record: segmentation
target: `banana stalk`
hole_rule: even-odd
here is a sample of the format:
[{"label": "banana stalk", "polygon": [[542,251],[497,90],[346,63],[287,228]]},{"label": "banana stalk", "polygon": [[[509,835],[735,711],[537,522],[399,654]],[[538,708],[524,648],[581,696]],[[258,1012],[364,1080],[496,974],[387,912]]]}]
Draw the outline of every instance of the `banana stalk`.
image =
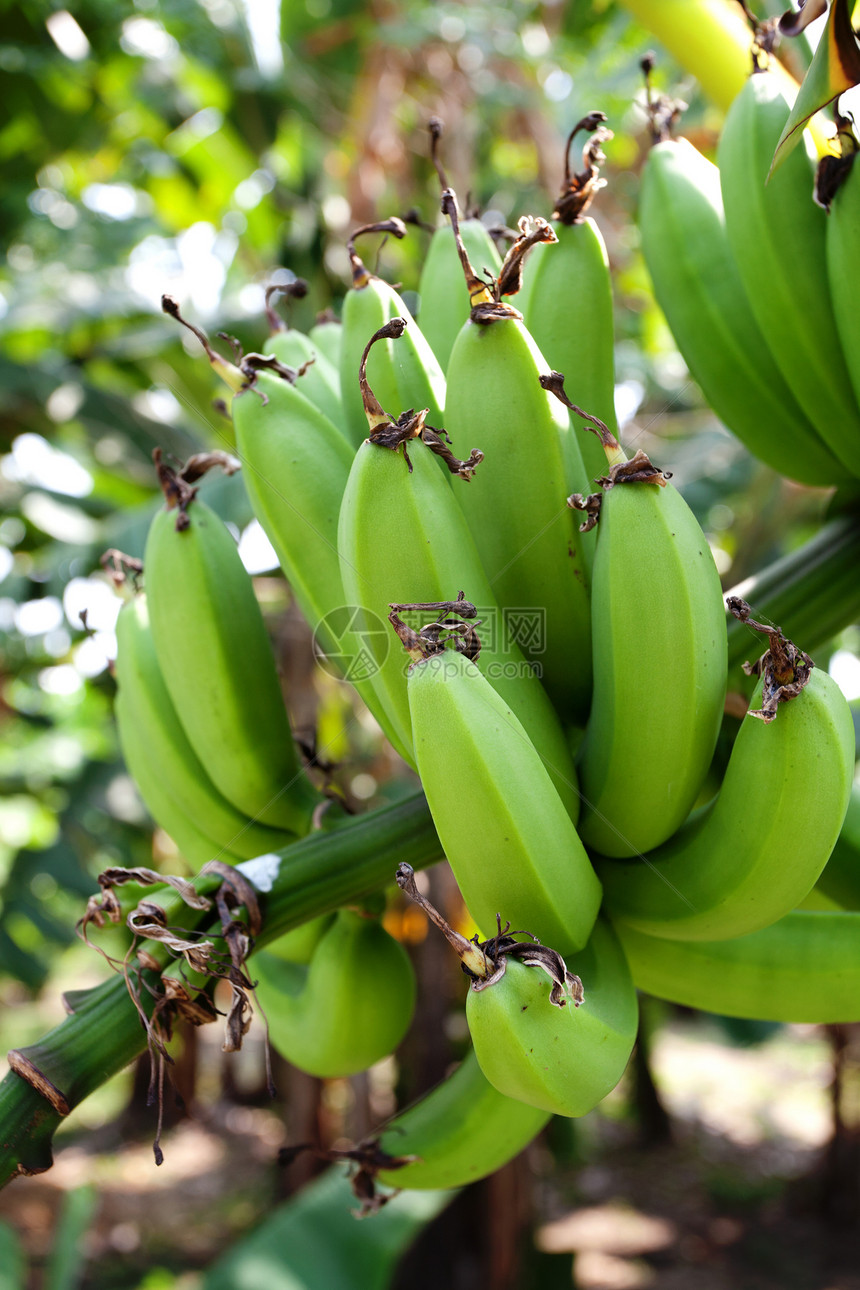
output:
[{"label": "banana stalk", "polygon": [[[53,1164],[51,1141],[64,1116],[145,1050],[146,1037],[123,976],[116,976],[89,993],[87,1006],[76,1010],[37,1043],[17,1051],[23,1059],[0,1083],[0,1188],[17,1175],[45,1172]],[[264,904],[265,922],[256,944],[261,948],[291,929],[344,904],[356,903],[389,881],[398,861],[406,860],[417,870],[444,858],[423,795],[416,795],[369,813],[332,832],[318,832],[297,842],[285,852],[243,863],[239,870],[256,888]],[[163,902],[167,924],[207,933],[213,917],[174,898]],[[159,971],[144,969],[141,1004],[149,1014],[159,996]],[[193,880],[199,894],[212,895],[222,883],[219,876],[208,874]],[[170,958],[163,944],[145,943],[148,959],[163,968]]]}]

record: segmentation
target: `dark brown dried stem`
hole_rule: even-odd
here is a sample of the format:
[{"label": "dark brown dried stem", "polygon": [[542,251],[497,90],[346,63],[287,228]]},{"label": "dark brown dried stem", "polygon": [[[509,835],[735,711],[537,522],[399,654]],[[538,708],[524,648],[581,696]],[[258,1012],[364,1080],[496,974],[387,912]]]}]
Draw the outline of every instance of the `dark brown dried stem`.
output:
[{"label": "dark brown dried stem", "polygon": [[516,294],[522,287],[522,278],[525,259],[529,251],[536,245],[557,243],[558,239],[550,224],[541,217],[522,216],[518,223],[519,235],[508,251],[503,262],[496,285],[496,293],[497,299],[503,296]]},{"label": "dark brown dried stem", "polygon": [[[359,368],[359,382],[365,414],[367,418],[371,436],[379,429],[390,426],[395,423],[393,417],[384,410],[369,385],[366,370],[368,358],[373,345],[382,340],[401,338],[407,326],[406,319],[397,317],[391,320],[373,334],[364,349]],[[417,428],[409,437],[415,437],[418,432]],[[428,410],[419,415],[426,416]]]},{"label": "dark brown dried stem", "polygon": [[353,275],[353,287],[358,288],[365,286],[373,275],[367,269],[355,250],[355,241],[358,237],[371,233],[382,233],[386,235],[392,235],[399,239],[405,238],[407,229],[403,221],[397,217],[392,217],[386,220],[362,226],[353,232],[347,243],[347,248]]},{"label": "dark brown dried stem", "polygon": [[671,138],[675,127],[688,104],[679,99],[675,99],[663,94],[655,94],[652,87],[651,76],[656,63],[656,55],[650,50],[640,61],[640,67],[644,75],[646,96],[645,110],[649,132],[653,145]]},{"label": "dark brown dried stem", "polygon": [[401,338],[407,325],[404,318],[394,318],[374,334],[364,349],[359,369],[359,383],[370,432],[369,441],[376,446],[395,451],[401,448],[410,473],[413,469],[407,448],[408,441],[419,439],[435,454],[443,460],[450,472],[469,482],[476,467],[484,459],[481,450],[473,449],[466,461],[457,459],[445,442],[449,437],[444,429],[436,429],[425,424],[429,409],[424,409],[416,413],[413,408],[403,411],[396,420],[384,410],[370,387],[366,372],[367,363],[371,348],[377,341]]},{"label": "dark brown dried stem", "polygon": [[397,884],[404,893],[418,906],[445,937],[459,957],[464,968],[472,977],[480,980],[488,978],[493,973],[495,965],[476,941],[468,940],[454,930],[439,912],[419,890],[416,883],[414,871],[411,865],[403,863],[398,866],[395,876]]},{"label": "dark brown dried stem", "polygon": [[186,320],[181,313],[178,302],[171,295],[163,294],[161,300],[162,310],[190,331],[200,342],[212,366],[233,392],[238,392],[244,386],[244,378],[240,370],[213,349],[205,333],[200,328]]},{"label": "dark brown dried stem", "polygon": [[308,292],[308,284],[304,279],[297,278],[290,284],[271,284],[266,288],[265,297],[265,311],[271,334],[287,330],[283,321],[272,306],[272,299],[279,294],[286,296],[289,301],[305,298]]},{"label": "dark brown dried stem", "polygon": [[854,132],[852,118],[842,115],[837,109],[835,113],[838,140],[840,147],[840,155],[825,154],[818,162],[813,196],[816,204],[829,212],[831,204],[839,189],[846,180],[854,164],[860,145]]},{"label": "dark brown dried stem", "polygon": [[474,310],[476,306],[492,303],[495,299],[492,280],[490,284],[478,276],[471,263],[460,233],[458,209],[456,195],[452,188],[446,188],[442,194],[441,205],[442,213],[450,219],[458,253],[463,270],[469,295],[470,307]]},{"label": "dark brown dried stem", "polygon": [[[560,221],[567,225],[573,225],[582,222],[597,192],[606,185],[606,180],[599,177],[599,170],[606,160],[601,145],[613,137],[613,132],[603,127],[607,117],[602,111],[593,111],[581,119],[574,127],[567,140],[565,151],[564,185],[556,203],[552,218]],[[582,158],[583,170],[571,175],[570,153],[575,136],[582,131],[587,131],[592,135],[583,149]]]},{"label": "dark brown dried stem", "polygon": [[[400,864],[396,873],[397,885],[421,908],[429,919],[444,935],[460,958],[464,972],[472,978],[471,989],[478,992],[493,986],[505,975],[506,960],[510,957],[545,971],[552,981],[549,999],[554,1006],[563,1007],[571,1000],[577,1007],[585,1000],[581,979],[569,972],[561,954],[537,941],[530,933],[521,931],[510,932],[510,922],[502,929],[501,916],[497,914],[497,934],[480,943],[477,936],[468,941],[453,930],[444,918],[418,890],[411,865]],[[516,936],[526,936],[530,939],[524,942],[515,940]]]},{"label": "dark brown dried stem", "polygon": [[428,122],[428,130],[430,134],[430,150],[431,160],[436,170],[442,191],[449,190],[448,180],[439,155],[439,145],[444,126],[440,117],[432,116]]},{"label": "dark brown dried stem", "polygon": [[[481,643],[476,630],[482,620],[478,619],[476,606],[465,600],[464,592],[460,591],[455,602],[407,602],[390,604],[389,620],[403,646],[416,664],[443,651],[450,640],[456,649],[474,661],[480,656]],[[432,621],[415,630],[404,622],[401,614],[405,612],[433,613]]]},{"label": "dark brown dried stem", "polygon": [[814,665],[813,660],[784,635],[778,626],[761,623],[753,619],[750,605],[740,597],[730,595],[726,601],[727,607],[735,618],[769,638],[769,648],[755,663],[743,663],[743,669],[748,676],[757,675],[762,681],[762,705],[760,710],[749,710],[749,715],[768,723],[776,719],[779,704],[796,698],[808,684]]},{"label": "dark brown dried stem", "polygon": [[221,450],[195,454],[176,469],[164,461],[161,447],[155,447],[152,455],[159,483],[165,498],[167,509],[177,509],[176,530],[180,532],[188,528],[189,522],[187,511],[197,494],[197,489],[191,485],[213,468],[221,468],[230,476],[241,468],[241,462]]},{"label": "dark brown dried stem", "polygon": [[597,435],[605,449],[614,450],[619,450],[620,446],[618,441],[602,420],[584,410],[570,400],[564,388],[565,376],[561,373],[554,370],[549,373],[540,375],[539,380],[542,387],[548,392],[552,394],[571,411],[586,422],[585,428],[590,430]]},{"label": "dark brown dried stem", "polygon": [[119,588],[129,580],[128,573],[133,587],[137,587],[139,578],[143,571],[143,563],[141,559],[129,556],[115,548],[110,548],[102,554],[99,562],[101,566],[109,575],[115,587]]}]

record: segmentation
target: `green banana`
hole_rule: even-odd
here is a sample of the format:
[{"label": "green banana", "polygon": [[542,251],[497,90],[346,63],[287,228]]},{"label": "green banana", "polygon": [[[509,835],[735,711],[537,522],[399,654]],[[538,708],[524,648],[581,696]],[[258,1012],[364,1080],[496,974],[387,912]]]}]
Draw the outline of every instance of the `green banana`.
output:
[{"label": "green banana", "polygon": [[[610,466],[603,493],[587,499],[574,495],[569,504],[592,513],[599,507],[599,526],[592,587],[593,702],[579,761],[583,812],[578,829],[587,846],[609,856],[632,856],[662,843],[681,825],[695,802],[713,754],[722,717],[726,678],[725,620],[719,578],[705,535],[682,497],[640,451],[629,462],[613,436],[604,428],[600,433]],[[567,401],[560,382],[546,381],[561,400]]]},{"label": "green banana", "polygon": [[[347,603],[364,607],[370,627],[386,620],[391,603],[419,604],[447,601],[464,588],[493,633],[484,648],[484,666],[494,688],[519,719],[540,754],[569,812],[576,813],[579,805],[572,760],[560,722],[540,682],[512,642],[453,491],[433,457],[440,454],[461,480],[455,484],[458,490],[480,487],[479,481],[466,482],[482,455],[474,450],[467,462],[459,462],[425,423],[424,412],[392,424],[380,407],[361,368],[372,433],[355,456],[341,506],[337,539]],[[413,749],[405,657],[388,638],[367,632],[379,668],[371,679],[401,745]],[[394,338],[402,328],[402,320],[394,320],[383,330],[386,338]],[[406,461],[398,446],[410,454]]]},{"label": "green banana", "polygon": [[467,997],[466,1012],[476,1056],[486,1077],[500,1092],[561,1116],[579,1117],[591,1110],[615,1087],[624,1072],[635,1042],[638,1026],[638,1002],[625,955],[611,926],[599,919],[586,946],[575,956],[576,978],[565,972],[569,994],[548,990],[547,965],[523,944],[523,958],[507,957],[502,976],[472,983]]},{"label": "green banana", "polygon": [[214,858],[232,864],[241,860],[237,854],[215,842],[201,831],[187,813],[182,802],[177,800],[168,790],[153,764],[151,748],[145,740],[138,722],[138,716],[125,691],[118,691],[114,704],[114,712],[121,751],[127,768],[153,820],[171,837],[191,868],[197,871]]},{"label": "green banana", "polygon": [[151,522],[144,555],[148,609],[156,653],[173,705],[191,744],[215,787],[238,809],[256,821],[299,834],[309,831],[314,811],[323,800],[310,783],[301,766],[292,736],[267,633],[250,578],[241,563],[236,545],[220,518],[196,497],[196,488],[162,462],[159,449],[155,457],[167,504]]},{"label": "green banana", "polygon": [[411,1021],[415,1000],[415,977],[405,948],[386,932],[379,921],[343,908],[318,940],[306,968],[263,951],[254,956],[251,966],[257,978],[256,993],[267,1019],[271,1044],[292,1064],[313,1075],[330,1079],[360,1072],[386,1056],[400,1043]]},{"label": "green banana", "polygon": [[285,326],[270,304],[272,295],[281,292],[291,298],[301,298],[307,293],[307,284],[301,279],[297,279],[290,285],[268,287],[266,294],[266,312],[271,334],[266,343],[267,354],[273,355],[280,363],[297,372],[297,383],[302,393],[346,436],[340,386],[340,373],[311,337],[295,328]]},{"label": "green banana", "polygon": [[336,543],[337,519],[354,452],[336,426],[298,389],[297,372],[270,356],[251,354],[242,357],[240,369],[225,361],[211,346],[204,332],[183,318],[175,301],[165,296],[164,309],[198,338],[213,368],[234,393],[231,408],[236,445],[244,463],[246,488],[253,511],[271,542],[297,602],[329,663],[353,685],[397,751],[408,760],[410,753],[400,740],[369,682],[368,673],[374,665],[362,630],[357,630],[355,601],[351,606],[344,594]]},{"label": "green banana", "polygon": [[117,642],[116,677],[121,698],[120,734],[123,748],[128,750],[129,758],[144,776],[139,788],[152,816],[182,846],[177,829],[187,838],[189,825],[208,841],[210,859],[221,848],[230,858],[248,859],[289,846],[296,834],[268,828],[255,822],[239,811],[216,789],[195,752],[176,713],[159,665],[149,623],[146,596],[140,593],[121,608],[116,627]]},{"label": "green banana", "polygon": [[417,767],[437,832],[467,907],[485,937],[493,931],[498,914],[564,953],[581,948],[587,941],[600,906],[601,888],[575,829],[526,731],[474,662],[455,649],[423,654],[434,645],[413,642],[414,660],[408,671],[408,692]]},{"label": "green banana", "polygon": [[428,408],[431,424],[443,425],[442,409],[445,405],[445,377],[433,352],[398,293],[387,283],[367,270],[355,251],[354,238],[366,232],[389,232],[402,239],[406,232],[404,222],[395,218],[378,224],[365,226],[354,233],[348,244],[353,280],[343,304],[343,333],[340,371],[345,423],[350,441],[359,446],[367,436],[367,425],[359,380],[359,369],[366,346],[371,336],[393,318],[402,316],[410,322],[403,346],[378,345],[369,365],[369,377],[383,407],[390,409]]},{"label": "green banana", "polygon": [[[600,146],[613,135],[600,124],[607,119],[602,112],[589,113],[570,132],[565,149],[565,181],[552,218],[559,246],[551,251],[542,245],[535,248],[526,264],[518,304],[526,326],[547,362],[564,374],[565,383],[578,405],[601,420],[617,435],[614,401],[614,327],[612,285],[606,246],[599,228],[587,212],[596,192],[606,183],[599,178],[599,167],[606,161]],[[599,443],[589,435],[584,441],[575,438],[590,483],[605,472],[605,458]],[[577,134],[582,130],[593,132],[583,152],[583,172],[570,176],[570,149]],[[593,560],[590,543],[583,548]]]},{"label": "green banana", "polygon": [[[419,280],[420,328],[445,372],[458,333],[470,310],[469,291],[464,281],[455,238],[451,226],[447,222],[433,231]],[[478,218],[471,217],[461,221],[460,230],[470,261],[478,266],[481,272],[496,277],[501,269],[501,260],[487,229]],[[438,156],[438,145],[443,123],[437,118],[431,118],[429,125],[432,157],[443,191],[450,187]]]},{"label": "green banana", "polygon": [[[683,940],[714,940],[734,938],[776,922],[797,905],[815,884],[837,840],[847,810],[854,770],[854,730],[849,706],[834,681],[775,630],[771,631],[771,647],[757,666],[763,678],[733,746],[723,784],[715,800],[696,814],[666,845],[636,861],[595,861],[604,889],[606,910],[612,918],[651,935]],[[784,701],[774,721],[780,696]]]},{"label": "green banana", "polygon": [[816,884],[816,889],[824,895],[834,901],[844,910],[860,911],[860,783],[853,783],[847,810],[840,833],[829,859]]},{"label": "green banana", "polygon": [[486,455],[478,483],[456,493],[494,592],[504,608],[541,621],[533,638],[521,640],[524,653],[540,667],[544,684],[558,710],[574,720],[586,718],[591,695],[590,618],[585,560],[577,527],[561,503],[571,483],[578,488],[586,477],[567,417],[539,385],[539,374],[548,367],[515,309],[500,298],[517,290],[523,257],[534,243],[557,240],[547,222],[538,220],[530,233],[523,224],[520,237],[509,252],[499,278],[490,289],[474,272],[457,231],[456,199],[449,189],[443,207],[451,219],[474,309],[455,341],[448,368],[447,430],[456,438],[476,437]]},{"label": "green banana", "polygon": [[425,1096],[391,1120],[375,1140],[373,1146],[390,1158],[408,1159],[403,1166],[384,1165],[372,1171],[376,1181],[400,1189],[432,1189],[464,1186],[489,1175],[513,1158],[535,1138],[550,1118],[549,1113],[498,1093],[483,1074],[472,1049],[454,1072]]},{"label": "green banana", "polygon": [[854,477],[860,469],[860,415],[843,354],[827,285],[826,240],[826,213],[812,201],[813,165],[804,147],[797,147],[768,179],[773,153],[791,106],[773,72],[754,72],[730,108],[719,144],[718,157],[728,239],[747,290],[750,306],[789,388],[823,441]]},{"label": "green banana", "polygon": [[332,912],[309,920],[292,929],[276,939],[267,943],[265,953],[289,963],[307,966],[321,938],[331,925],[335,916]]},{"label": "green banana", "polygon": [[352,684],[397,751],[408,760],[411,754],[379,699],[368,675],[375,667],[368,653],[368,637],[373,633],[362,631],[354,607],[362,603],[344,591],[337,548],[337,526],[341,503],[355,452],[327,418],[297,388],[279,374],[262,370],[255,373],[252,388],[233,400],[232,411],[237,447],[244,463],[246,487],[253,511],[272,543],[290,587],[326,659]]},{"label": "green banana", "polygon": [[343,329],[341,322],[331,310],[325,310],[318,315],[316,323],[311,328],[309,334],[311,340],[319,353],[325,356],[336,372],[340,373],[340,363]]},{"label": "green banana", "polygon": [[[487,1079],[500,1093],[551,1113],[574,1117],[588,1113],[615,1085],[623,1074],[636,1037],[638,1021],[636,994],[622,949],[612,927],[600,919],[594,924],[590,939],[575,959],[583,977],[571,974],[562,955],[527,932],[511,931],[497,918],[497,935],[482,942],[477,935],[471,941],[456,932],[418,889],[411,865],[401,862],[395,875],[399,887],[418,905],[449,942],[471,982],[466,1003],[466,1015],[478,1063]],[[530,935],[529,941],[517,941],[517,935]]]},{"label": "green banana", "polygon": [[686,942],[655,937],[620,922],[617,929],[637,987],[652,995],[682,1005],[736,1017],[796,1023],[846,1023],[860,1020],[860,913],[810,910],[789,912],[769,926],[731,940]]},{"label": "green banana", "polygon": [[856,399],[860,404],[860,329],[857,318],[857,312],[855,268],[860,247],[860,170],[856,163],[857,142],[851,134],[850,141],[844,133],[841,137],[846,140],[843,159],[846,167],[835,195],[831,199],[827,221],[826,252],[828,279],[834,314],[843,352]]},{"label": "green banana", "polygon": [[[451,225],[442,225],[433,232],[419,279],[420,325],[442,369],[446,371],[457,335],[469,313],[468,290],[465,285]],[[484,224],[477,218],[465,218],[460,225],[461,235],[471,261],[496,276],[501,266],[500,256]]]},{"label": "green banana", "polygon": [[828,449],[796,401],[771,352],[753,312],[727,236],[718,168],[704,157],[687,139],[664,139],[651,147],[641,178],[639,221],[643,253],[658,304],[664,313],[687,366],[719,418],[754,455],[779,472],[806,484],[826,486],[842,481],[845,469]]}]

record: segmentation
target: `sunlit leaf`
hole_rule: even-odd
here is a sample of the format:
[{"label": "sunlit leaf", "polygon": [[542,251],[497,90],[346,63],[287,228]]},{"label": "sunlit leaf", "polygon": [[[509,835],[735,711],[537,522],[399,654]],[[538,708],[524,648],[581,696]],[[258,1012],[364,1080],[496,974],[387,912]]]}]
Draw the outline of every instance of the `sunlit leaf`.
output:
[{"label": "sunlit leaf", "polygon": [[[775,150],[771,172],[781,163],[800,139],[802,128],[817,111],[860,82],[860,45],[851,23],[853,0],[833,0],[821,38]],[[789,19],[783,29],[787,35],[797,35],[813,17],[818,17],[824,10],[824,0],[809,0],[799,16],[791,10],[783,19]]]}]

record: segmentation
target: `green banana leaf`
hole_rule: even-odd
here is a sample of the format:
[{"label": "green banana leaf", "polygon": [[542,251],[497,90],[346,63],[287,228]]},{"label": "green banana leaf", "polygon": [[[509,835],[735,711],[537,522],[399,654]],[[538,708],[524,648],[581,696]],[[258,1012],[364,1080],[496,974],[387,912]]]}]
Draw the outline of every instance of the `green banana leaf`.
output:
[{"label": "green banana leaf", "polygon": [[238,1243],[206,1273],[202,1290],[333,1290],[387,1290],[399,1260],[419,1231],[453,1199],[454,1191],[403,1192],[378,1213],[360,1222],[353,1215],[357,1205],[343,1169],[335,1166],[274,1211],[253,1234]]},{"label": "green banana leaf", "polygon": [[[817,111],[860,82],[860,44],[851,23],[855,0],[833,0],[828,15],[826,26],[777,145],[771,167],[771,175],[799,141],[803,127]],[[797,36],[811,21],[824,13],[827,0],[807,0],[799,14],[789,10],[780,21],[780,29],[784,35]]]},{"label": "green banana leaf", "polygon": [[96,1188],[90,1185],[76,1188],[66,1193],[54,1238],[53,1247],[44,1276],[43,1290],[77,1290],[83,1280],[85,1257],[82,1240],[94,1216],[99,1201]]}]

